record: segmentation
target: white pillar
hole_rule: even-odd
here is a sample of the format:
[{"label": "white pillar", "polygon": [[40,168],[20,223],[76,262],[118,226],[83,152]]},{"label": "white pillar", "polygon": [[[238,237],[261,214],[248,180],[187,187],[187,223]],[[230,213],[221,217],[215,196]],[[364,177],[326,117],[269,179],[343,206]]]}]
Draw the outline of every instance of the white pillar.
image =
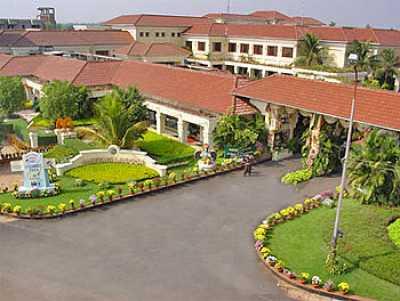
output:
[{"label": "white pillar", "polygon": [[400,92],[400,76],[396,76],[398,77],[395,77],[395,90],[396,92]]},{"label": "white pillar", "polygon": [[156,129],[158,134],[162,134],[164,130],[165,122],[165,117],[158,109],[156,112]]},{"label": "white pillar", "polygon": [[188,126],[187,122],[186,122],[181,118],[183,117],[179,117],[178,120],[177,128],[178,132],[178,137],[180,142],[185,143],[187,142],[187,132]]},{"label": "white pillar", "polygon": [[235,65],[234,66],[234,74],[238,74],[239,72],[239,66]]},{"label": "white pillar", "polygon": [[37,133],[34,132],[30,132],[29,135],[30,140],[30,144],[32,148],[37,148],[38,146],[38,137]]},{"label": "white pillar", "polygon": [[266,69],[263,69],[262,72],[262,77],[265,78],[267,73]]}]

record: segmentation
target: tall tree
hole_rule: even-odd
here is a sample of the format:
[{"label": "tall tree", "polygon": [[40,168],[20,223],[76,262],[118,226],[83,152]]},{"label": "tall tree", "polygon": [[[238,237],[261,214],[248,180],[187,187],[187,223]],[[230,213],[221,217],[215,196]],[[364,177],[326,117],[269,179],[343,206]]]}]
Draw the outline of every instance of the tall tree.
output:
[{"label": "tall tree", "polygon": [[394,80],[394,76],[398,76],[399,74],[399,70],[398,72],[397,66],[400,62],[400,58],[396,54],[395,50],[393,49],[383,49],[379,56],[379,70],[383,75],[383,87],[387,89],[393,89]]},{"label": "tall tree", "polygon": [[19,77],[0,77],[0,115],[5,114],[3,115],[8,115],[13,113],[23,108],[24,102],[26,100],[26,96],[22,82]]},{"label": "tall tree", "polygon": [[86,87],[77,87],[66,81],[53,81],[46,84],[43,89],[44,95],[40,101],[40,110],[42,113],[43,117],[53,120],[59,118],[70,117],[74,119],[81,118],[85,110],[87,110],[88,93]]},{"label": "tall tree", "polygon": [[145,98],[136,87],[128,87],[127,89],[123,89],[118,87],[115,87],[112,92],[115,97],[119,98],[125,107],[127,109],[131,108],[130,113],[131,111],[130,121],[135,123],[146,120],[148,116],[148,110],[144,104]]},{"label": "tall tree", "polygon": [[133,106],[126,109],[121,99],[114,94],[108,94],[99,103],[95,104],[96,121],[97,121],[95,129],[91,128],[80,128],[76,130],[84,135],[88,135],[98,139],[105,145],[116,145],[125,148],[129,148],[133,146],[135,141],[141,137],[147,129],[147,123],[143,121],[138,123],[133,122],[129,119],[134,113],[132,112]]},{"label": "tall tree", "polygon": [[371,50],[371,46],[369,42],[361,42],[357,40],[354,40],[349,47],[347,51],[347,57],[351,54],[355,54],[358,56],[358,60],[356,64],[357,66],[360,70],[364,70],[369,72],[373,72],[377,68],[378,64],[378,58],[377,56],[372,54]]},{"label": "tall tree", "polygon": [[301,63],[307,65],[305,66],[319,65],[323,64],[324,59],[325,55],[325,49],[321,46],[320,39],[315,35],[311,33],[306,33],[302,39],[299,44],[299,56],[297,61]]}]

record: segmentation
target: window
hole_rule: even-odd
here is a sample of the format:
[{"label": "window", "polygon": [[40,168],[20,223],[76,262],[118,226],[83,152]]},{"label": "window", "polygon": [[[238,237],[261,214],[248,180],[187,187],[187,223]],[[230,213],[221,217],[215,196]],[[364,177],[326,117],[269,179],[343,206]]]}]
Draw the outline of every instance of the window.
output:
[{"label": "window", "polygon": [[162,32],[161,35],[163,37],[165,37],[165,32]]},{"label": "window", "polygon": [[253,50],[254,54],[257,55],[262,55],[263,53],[263,46],[261,45],[254,45]]},{"label": "window", "polygon": [[283,47],[282,50],[282,57],[291,58],[293,58],[293,48],[289,47]]},{"label": "window", "polygon": [[213,45],[213,51],[216,52],[221,52],[222,50],[222,43],[220,42],[214,42]]},{"label": "window", "polygon": [[150,35],[149,31],[148,33],[147,31],[145,34],[146,37],[149,37]]},{"label": "window", "polygon": [[232,53],[236,52],[237,50],[237,44],[235,43],[229,43],[228,47],[228,51]]},{"label": "window", "polygon": [[193,44],[192,46],[192,41],[186,41],[186,45],[185,43],[186,47],[187,48],[191,50],[192,50]]},{"label": "window", "polygon": [[174,32],[170,34],[172,35],[170,36],[175,37],[175,33]]},{"label": "window", "polygon": [[160,35],[159,31],[158,33],[157,31],[155,34],[156,37],[159,37]]},{"label": "window", "polygon": [[268,46],[267,51],[267,55],[270,56],[277,56],[278,54],[278,47],[276,46]]},{"label": "window", "polygon": [[139,36],[140,34],[140,37],[143,37],[144,36],[144,32],[140,32]]},{"label": "window", "polygon": [[198,42],[198,46],[197,44],[198,51],[205,51],[205,42]]},{"label": "window", "polygon": [[240,47],[240,52],[243,53],[249,53],[249,44],[241,44]]},{"label": "window", "polygon": [[177,37],[181,37],[181,33],[177,33]]}]

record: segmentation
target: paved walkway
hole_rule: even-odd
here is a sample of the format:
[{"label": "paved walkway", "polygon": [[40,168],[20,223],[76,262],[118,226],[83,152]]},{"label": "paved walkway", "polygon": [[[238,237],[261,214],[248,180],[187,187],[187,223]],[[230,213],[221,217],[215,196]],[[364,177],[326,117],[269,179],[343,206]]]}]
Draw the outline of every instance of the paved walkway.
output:
[{"label": "paved walkway", "polygon": [[289,187],[280,184],[279,176],[298,163],[292,161],[282,164],[270,163],[256,167],[257,174],[253,177],[243,178],[240,172],[230,174],[139,199],[134,202],[116,204],[107,209],[89,212],[68,218],[50,221],[16,221],[9,223],[0,223],[1,246],[0,251],[0,300],[60,301],[69,300],[133,301],[160,300],[183,301],[289,300],[276,286],[276,281],[257,259],[253,247],[252,230],[264,216],[305,197],[336,185],[337,179],[318,179],[305,186]]}]

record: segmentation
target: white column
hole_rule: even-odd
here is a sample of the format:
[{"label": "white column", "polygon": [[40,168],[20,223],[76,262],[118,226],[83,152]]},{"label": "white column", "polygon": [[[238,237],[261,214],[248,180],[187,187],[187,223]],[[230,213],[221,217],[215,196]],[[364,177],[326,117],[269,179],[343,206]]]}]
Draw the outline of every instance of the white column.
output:
[{"label": "white column", "polygon": [[262,77],[265,78],[267,73],[266,69],[263,69],[262,72]]},{"label": "white column", "polygon": [[396,76],[398,77],[395,77],[395,90],[396,92],[400,92],[400,76]]},{"label": "white column", "polygon": [[179,117],[178,120],[177,128],[178,132],[178,137],[180,142],[185,143],[187,142],[187,132],[188,126],[187,122],[184,121],[182,117]]},{"label": "white column", "polygon": [[38,137],[37,133],[34,132],[30,132],[29,135],[30,140],[30,144],[32,148],[37,148],[38,146]]},{"label": "white column", "polygon": [[234,66],[234,74],[238,74],[239,72],[239,66],[235,65]]},{"label": "white column", "polygon": [[157,110],[156,113],[156,125],[157,133],[162,134],[164,130],[165,122],[165,116],[159,111],[161,110]]}]

